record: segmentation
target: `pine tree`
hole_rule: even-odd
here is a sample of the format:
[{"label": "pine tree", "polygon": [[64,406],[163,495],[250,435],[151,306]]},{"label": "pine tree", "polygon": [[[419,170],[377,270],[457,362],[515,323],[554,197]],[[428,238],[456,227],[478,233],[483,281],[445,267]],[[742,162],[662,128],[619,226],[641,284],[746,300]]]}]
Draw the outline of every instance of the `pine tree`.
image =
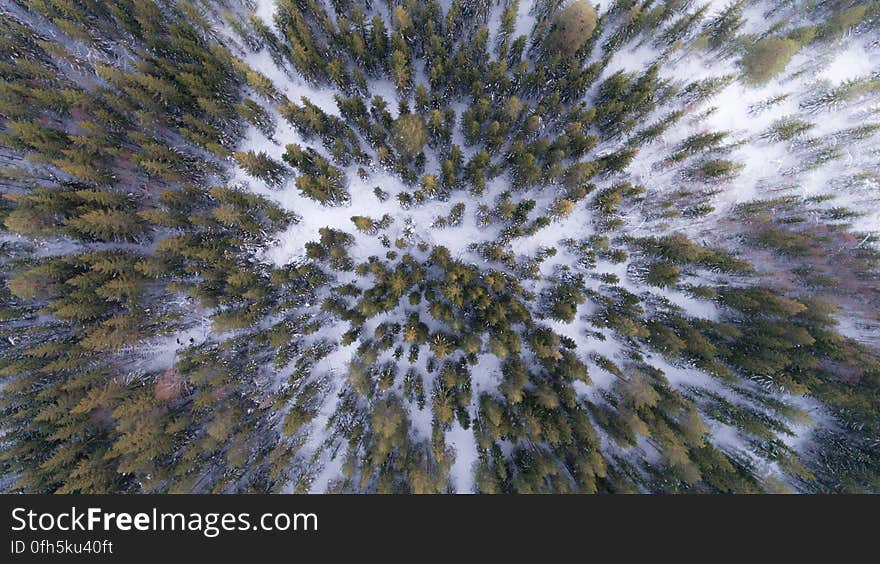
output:
[{"label": "pine tree", "polygon": [[249,175],[263,180],[271,186],[277,187],[283,180],[286,174],[286,167],[281,163],[274,160],[264,152],[257,153],[251,150],[246,152],[236,152],[233,156],[238,163]]}]

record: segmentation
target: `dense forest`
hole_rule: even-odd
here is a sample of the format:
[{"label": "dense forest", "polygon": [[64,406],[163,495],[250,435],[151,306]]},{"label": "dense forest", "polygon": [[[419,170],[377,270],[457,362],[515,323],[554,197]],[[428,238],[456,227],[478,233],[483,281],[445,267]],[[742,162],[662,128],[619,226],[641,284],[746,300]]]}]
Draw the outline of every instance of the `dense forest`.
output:
[{"label": "dense forest", "polygon": [[282,492],[477,493],[649,493],[880,492],[880,3],[876,0],[241,0],[0,0],[0,491],[34,493]]}]

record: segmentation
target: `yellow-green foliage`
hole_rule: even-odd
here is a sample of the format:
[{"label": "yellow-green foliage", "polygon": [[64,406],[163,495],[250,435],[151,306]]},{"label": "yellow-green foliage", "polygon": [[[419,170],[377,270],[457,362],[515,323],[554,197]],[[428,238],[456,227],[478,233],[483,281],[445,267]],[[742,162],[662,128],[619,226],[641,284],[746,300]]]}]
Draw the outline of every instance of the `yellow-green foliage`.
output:
[{"label": "yellow-green foliage", "polygon": [[769,38],[760,41],[751,46],[742,60],[742,65],[747,81],[753,84],[758,85],[766,83],[785,68],[794,54],[799,50],[800,46],[797,42],[791,39]]},{"label": "yellow-green foliage", "polygon": [[580,0],[573,3],[560,12],[554,20],[553,27],[548,40],[548,47],[553,51],[558,51],[565,56],[573,56],[589,41],[597,25],[597,14],[595,8],[585,0]]},{"label": "yellow-green foliage", "polygon": [[405,157],[412,158],[418,155],[428,140],[428,134],[426,125],[423,118],[416,114],[407,114],[398,118],[394,123],[392,135],[392,139],[396,149]]}]

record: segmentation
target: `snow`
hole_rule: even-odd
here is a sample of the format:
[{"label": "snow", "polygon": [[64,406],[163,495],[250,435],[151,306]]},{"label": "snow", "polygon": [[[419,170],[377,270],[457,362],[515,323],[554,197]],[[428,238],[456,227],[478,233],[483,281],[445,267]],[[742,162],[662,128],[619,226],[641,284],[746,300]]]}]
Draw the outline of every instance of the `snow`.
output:
[{"label": "snow", "polygon": [[454,449],[456,454],[450,475],[458,493],[470,493],[474,491],[473,467],[477,460],[476,440],[472,430],[464,430],[457,421],[450,431],[446,433],[446,442]]},{"label": "snow", "polygon": [[272,25],[276,6],[276,0],[254,0],[255,7],[254,14],[262,20],[268,25]]},{"label": "snow", "polygon": [[829,65],[819,73],[819,78],[836,83],[840,83],[871,74],[877,70],[877,51],[868,49],[861,41],[849,45],[838,53]]},{"label": "snow", "polygon": [[657,60],[659,54],[655,48],[649,44],[645,44],[634,47],[628,47],[617,51],[612,57],[608,64],[604,67],[598,83],[606,79],[619,71],[630,73],[639,73],[648,67]]},{"label": "snow", "polygon": [[138,352],[145,357],[142,363],[133,365],[137,369],[147,372],[162,371],[171,367],[177,359],[178,352],[187,347],[197,346],[211,339],[210,320],[204,316],[195,321],[188,327],[172,335],[154,338],[152,343],[148,343],[145,349]]},{"label": "snow", "polygon": [[270,78],[277,88],[292,102],[301,104],[301,98],[306,98],[326,113],[331,115],[340,116],[334,97],[335,92],[328,88],[317,88],[309,84],[291,70],[280,68],[276,65],[268,51],[264,49],[257,53],[248,52],[243,60],[250,68],[263,74]]},{"label": "snow", "polygon": [[525,0],[520,0],[517,13],[514,30],[511,36],[511,40],[514,40],[521,35],[529,36],[536,22],[536,18],[532,14],[532,10],[534,7],[534,2],[530,2]]}]

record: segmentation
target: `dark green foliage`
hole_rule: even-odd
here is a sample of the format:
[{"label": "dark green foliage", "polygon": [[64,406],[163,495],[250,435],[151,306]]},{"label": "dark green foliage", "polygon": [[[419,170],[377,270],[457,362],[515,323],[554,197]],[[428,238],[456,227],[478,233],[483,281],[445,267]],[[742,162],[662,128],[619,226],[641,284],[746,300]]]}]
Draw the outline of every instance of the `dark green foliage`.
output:
[{"label": "dark green foliage", "polygon": [[295,144],[287,146],[283,157],[284,161],[299,170],[302,174],[295,179],[296,187],[305,195],[323,204],[337,204],[346,202],[349,197],[345,184],[345,178],[341,170],[331,164],[313,149],[309,147],[304,150],[301,146]]},{"label": "dark green foliage", "polygon": [[250,175],[263,180],[271,186],[278,186],[282,181],[285,175],[286,169],[281,163],[275,161],[263,152],[257,153],[251,151],[246,152],[238,152],[233,155],[239,165]]}]

